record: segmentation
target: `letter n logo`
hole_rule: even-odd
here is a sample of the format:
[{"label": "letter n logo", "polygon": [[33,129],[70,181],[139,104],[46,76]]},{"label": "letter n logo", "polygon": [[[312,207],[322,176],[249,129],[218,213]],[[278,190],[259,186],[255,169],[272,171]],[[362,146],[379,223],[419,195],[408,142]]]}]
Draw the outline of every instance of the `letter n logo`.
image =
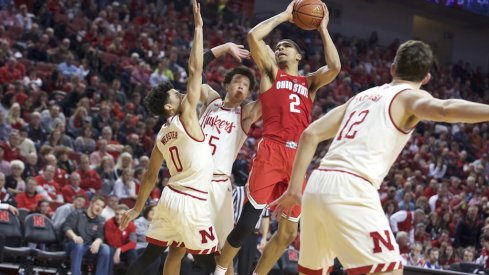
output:
[{"label": "letter n logo", "polygon": [[208,231],[204,230],[200,230],[199,232],[201,236],[201,242],[202,244],[206,244],[208,241],[209,238],[212,241],[216,240],[215,239],[214,231],[212,226],[210,227],[209,227]]},{"label": "letter n logo", "polygon": [[33,216],[33,223],[34,227],[43,228],[45,227],[45,221],[44,216],[38,215],[40,216],[35,215],[37,216]]},{"label": "letter n logo", "polygon": [[9,212],[7,211],[0,211],[0,222],[4,222],[9,223]]},{"label": "letter n logo", "polygon": [[391,241],[390,235],[388,230],[385,230],[384,233],[386,237],[385,240],[382,235],[378,232],[370,232],[370,236],[372,237],[374,244],[373,253],[378,253],[382,252],[382,248],[380,247],[380,243],[381,243],[390,251],[394,250],[394,247]]}]

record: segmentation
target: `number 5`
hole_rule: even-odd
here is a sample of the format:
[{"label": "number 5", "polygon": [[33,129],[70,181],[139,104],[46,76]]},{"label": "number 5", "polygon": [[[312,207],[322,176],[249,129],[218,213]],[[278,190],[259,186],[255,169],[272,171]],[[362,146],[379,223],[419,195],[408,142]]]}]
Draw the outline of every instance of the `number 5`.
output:
[{"label": "number 5", "polygon": [[213,150],[212,151],[212,155],[214,155],[216,151],[217,147],[217,145],[212,143],[213,139],[219,140],[219,137],[213,136],[212,135],[209,139],[209,146],[211,146]]}]

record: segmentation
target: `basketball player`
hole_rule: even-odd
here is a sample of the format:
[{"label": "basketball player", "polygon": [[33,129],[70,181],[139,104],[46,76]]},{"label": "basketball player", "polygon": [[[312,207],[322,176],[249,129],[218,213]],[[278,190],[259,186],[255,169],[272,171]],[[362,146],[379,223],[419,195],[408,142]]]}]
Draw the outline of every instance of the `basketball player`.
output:
[{"label": "basketball player", "polygon": [[[202,77],[203,55],[203,42],[202,19],[200,13],[200,5],[193,0],[193,9],[195,26],[194,39],[189,61],[189,76],[186,96],[174,89],[168,82],[153,88],[145,99],[145,104],[152,113],[167,118],[167,123],[163,125],[157,136],[156,144],[151,155],[149,170],[143,175],[141,187],[137,198],[135,207],[124,214],[121,223],[121,228],[125,228],[129,222],[138,216],[155,184],[160,167],[165,159],[171,175],[167,187],[163,190],[161,198],[156,208],[154,217],[146,237],[149,244],[141,258],[154,260],[153,255],[160,255],[166,246],[171,246],[164,265],[163,274],[179,274],[181,261],[187,250],[194,254],[210,254],[216,252],[218,243],[210,217],[210,204],[208,198],[209,187],[212,176],[213,165],[210,147],[205,142],[205,137],[200,127],[196,110],[199,100]],[[138,270],[143,270],[152,262],[147,262]]]},{"label": "basketball player", "polygon": [[[300,76],[298,72],[298,66],[303,55],[302,51],[296,43],[287,39],[280,41],[275,48],[275,60],[270,57],[267,47],[263,40],[275,27],[284,22],[292,22],[292,12],[295,1],[292,1],[285,11],[259,24],[248,33],[248,41],[253,59],[259,67],[262,78],[260,82],[260,99],[263,114],[263,138],[259,143],[247,187],[248,201],[243,208],[243,212],[236,227],[230,233],[224,246],[216,267],[215,274],[220,275],[225,274],[226,268],[232,261],[247,236],[251,234],[259,218],[263,208],[278,197],[286,190],[299,138],[302,132],[309,124],[310,114],[315,96],[318,89],[334,80],[340,70],[340,62],[338,53],[328,32],[327,27],[329,18],[326,6],[324,4],[325,15],[318,29],[324,44],[325,59],[328,65],[307,76]],[[280,221],[277,233],[266,246],[255,270],[255,274],[267,274],[283,253],[286,247],[295,239],[300,212],[300,207],[295,207],[292,215]]]},{"label": "basketball player", "polygon": [[274,205],[278,204],[277,211],[300,204],[304,175],[319,142],[334,138],[328,152],[321,162],[320,167],[311,174],[302,199],[303,211],[301,226],[301,251],[298,271],[302,274],[322,274],[330,269],[333,264],[333,260],[336,256],[349,274],[377,273],[402,274],[402,267],[399,249],[382,208],[377,190],[390,168],[409,139],[417,123],[422,120],[453,123],[457,122],[476,123],[489,120],[489,106],[458,99],[439,100],[420,88],[430,80],[429,70],[432,64],[433,56],[430,47],[423,42],[410,40],[401,45],[397,52],[390,70],[393,79],[391,83],[369,89],[356,95],[345,104],[334,109],[308,127],[302,135],[288,190]]}]

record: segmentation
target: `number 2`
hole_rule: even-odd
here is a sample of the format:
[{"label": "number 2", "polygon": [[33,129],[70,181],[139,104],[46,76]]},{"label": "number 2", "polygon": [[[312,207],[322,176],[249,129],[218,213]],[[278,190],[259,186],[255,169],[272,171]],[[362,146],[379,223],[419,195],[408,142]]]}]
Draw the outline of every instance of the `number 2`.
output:
[{"label": "number 2", "polygon": [[340,132],[337,138],[338,141],[342,139],[343,137],[348,139],[353,139],[356,135],[357,131],[353,129],[356,126],[364,122],[365,119],[369,113],[369,110],[362,110],[356,117],[356,121],[352,123],[345,135],[343,136],[343,133],[348,125],[349,125],[352,119],[356,113],[356,111],[353,111],[350,115],[347,121]]},{"label": "number 2", "polygon": [[291,99],[292,101],[290,104],[290,112],[295,113],[300,113],[300,110],[295,107],[300,105],[300,97],[298,95],[294,94],[290,94],[289,97],[290,101]]},{"label": "number 2", "polygon": [[178,148],[175,146],[173,146],[169,148],[169,150],[173,164],[177,172],[181,172],[183,169],[183,165],[182,167],[181,161],[179,157],[179,155]]}]

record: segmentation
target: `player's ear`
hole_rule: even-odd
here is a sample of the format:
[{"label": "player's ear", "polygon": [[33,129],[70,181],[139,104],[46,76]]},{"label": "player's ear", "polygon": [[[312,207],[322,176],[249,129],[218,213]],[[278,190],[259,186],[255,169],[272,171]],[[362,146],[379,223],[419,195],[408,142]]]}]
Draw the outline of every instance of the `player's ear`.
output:
[{"label": "player's ear", "polygon": [[422,81],[421,83],[422,85],[426,85],[431,79],[431,75],[429,72]]},{"label": "player's ear", "polygon": [[298,62],[302,60],[302,54],[298,53],[296,55],[296,61],[298,61]]},{"label": "player's ear", "polygon": [[390,73],[393,78],[396,77],[396,68],[394,63],[392,63],[390,67]]},{"label": "player's ear", "polygon": [[171,115],[175,115],[174,114],[175,111],[173,107],[170,103],[166,103],[164,106],[165,111],[171,114]]}]

